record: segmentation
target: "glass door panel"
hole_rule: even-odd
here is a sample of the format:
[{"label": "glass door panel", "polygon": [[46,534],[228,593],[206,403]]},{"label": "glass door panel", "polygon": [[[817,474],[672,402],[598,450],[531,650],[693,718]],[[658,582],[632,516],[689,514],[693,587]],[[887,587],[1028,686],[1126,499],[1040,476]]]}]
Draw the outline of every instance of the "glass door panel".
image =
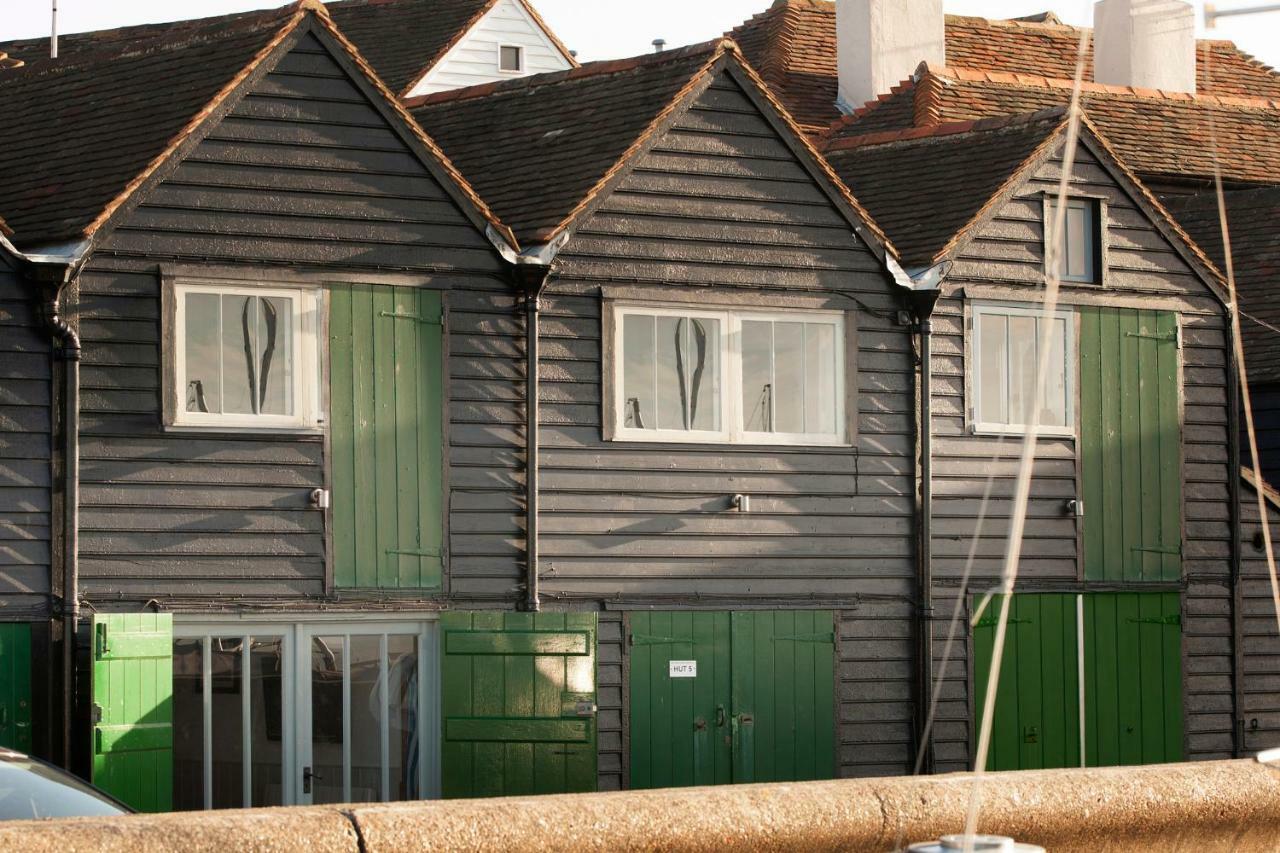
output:
[{"label": "glass door panel", "polygon": [[344,773],[347,736],[344,714],[347,665],[347,638],[341,634],[311,637],[310,709],[311,725],[311,762],[302,771],[303,796],[310,794],[312,803],[340,803],[346,801]]}]

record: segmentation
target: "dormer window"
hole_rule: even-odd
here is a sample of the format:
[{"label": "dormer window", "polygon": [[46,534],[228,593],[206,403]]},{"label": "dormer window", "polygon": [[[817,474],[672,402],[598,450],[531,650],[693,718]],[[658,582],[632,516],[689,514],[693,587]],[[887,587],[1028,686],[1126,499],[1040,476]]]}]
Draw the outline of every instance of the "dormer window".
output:
[{"label": "dormer window", "polygon": [[[1100,202],[1094,199],[1070,198],[1065,202],[1058,255],[1058,277],[1061,282],[1093,284],[1101,283],[1102,235]],[[1045,211],[1045,234],[1049,234],[1054,225],[1057,212],[1057,201],[1046,196]]]},{"label": "dormer window", "polygon": [[499,45],[499,71],[509,73],[522,73],[524,69],[524,62],[523,47],[516,45]]}]

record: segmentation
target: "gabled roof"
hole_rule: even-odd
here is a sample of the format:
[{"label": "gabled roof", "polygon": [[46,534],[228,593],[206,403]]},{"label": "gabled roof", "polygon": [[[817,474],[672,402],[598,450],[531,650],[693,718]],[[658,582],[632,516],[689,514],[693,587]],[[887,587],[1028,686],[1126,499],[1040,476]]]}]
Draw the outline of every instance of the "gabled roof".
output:
[{"label": "gabled roof", "polygon": [[[835,3],[830,0],[776,0],[771,7],[725,34],[741,43],[746,57],[778,94],[802,126],[815,131],[838,119]],[[947,65],[952,67],[1070,79],[1074,77],[1080,29],[1064,25],[1050,13],[1013,20],[991,20],[983,18],[947,15],[945,28]],[[1200,40],[1198,54],[1198,91],[1209,94],[1280,98],[1280,76],[1227,40]],[[1093,79],[1091,33],[1084,79]]]},{"label": "gabled roof", "polygon": [[1053,109],[1027,116],[948,124],[850,139],[841,147],[828,149],[826,157],[847,185],[853,189],[897,246],[902,264],[908,268],[928,268],[942,259],[1010,179],[1044,147],[1055,142],[1066,121],[1065,110]]},{"label": "gabled roof", "polygon": [[433,143],[411,119],[350,42],[337,30],[317,0],[302,0],[288,7],[238,16],[215,27],[190,27],[181,39],[148,39],[80,53],[75,60],[39,60],[2,73],[0,84],[0,206],[21,247],[90,239],[168,161],[239,94],[256,70],[310,20],[348,56],[429,159],[451,179],[464,207],[484,222],[506,231]]},{"label": "gabled roof", "polygon": [[[327,5],[330,15],[393,91],[400,95],[408,92],[499,0],[338,0]],[[261,16],[258,11],[193,20],[143,25],[59,36],[60,61],[77,63],[85,54],[124,48],[137,49],[143,41],[182,42]],[[0,42],[0,71],[15,61],[30,63],[49,60],[49,38]],[[517,0],[570,63],[577,64],[565,47],[526,0]]]},{"label": "gabled roof", "polygon": [[[1238,302],[1241,310],[1241,339],[1245,349],[1246,366],[1250,382],[1280,382],[1280,302],[1276,297],[1280,287],[1280,193],[1280,187],[1268,187],[1224,193]],[[1212,191],[1190,196],[1169,198],[1166,203],[1185,228],[1221,268],[1225,268],[1217,195]]]},{"label": "gabled roof", "polygon": [[525,246],[546,244],[567,231],[646,146],[656,139],[667,119],[686,106],[717,70],[732,64],[787,128],[784,136],[792,139],[872,234],[871,239],[883,242],[882,235],[749,66],[742,62],[737,45],[727,39],[629,59],[591,63],[572,69],[409,99],[407,106]]},{"label": "gabled roof", "polygon": [[[826,154],[835,168],[894,240],[904,266],[924,268],[953,257],[974,235],[983,223],[1066,141],[1070,121],[1066,109],[1052,108],[1032,114],[946,124],[846,139]],[[1086,113],[1080,120],[1079,143],[1097,156],[1171,244],[1210,287],[1221,297],[1221,276],[1210,260],[1118,156],[1104,135]]]},{"label": "gabled roof", "polygon": [[[1209,181],[1213,173],[1212,126],[1216,134],[1223,178],[1236,183],[1272,183],[1280,177],[1280,99],[1159,92],[1084,82],[1081,99],[1086,111],[1127,163],[1146,179]],[[841,140],[879,132],[1030,112],[1070,102],[1073,80],[921,65],[914,79],[903,83],[892,92],[833,124],[821,137],[819,147],[825,149]]]}]

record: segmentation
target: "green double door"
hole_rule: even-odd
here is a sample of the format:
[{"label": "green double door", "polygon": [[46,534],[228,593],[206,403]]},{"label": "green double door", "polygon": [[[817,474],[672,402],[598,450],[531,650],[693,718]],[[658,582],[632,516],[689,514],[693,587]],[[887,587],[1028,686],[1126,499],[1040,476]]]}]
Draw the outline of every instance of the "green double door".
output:
[{"label": "green double door", "polygon": [[648,788],[834,778],[836,765],[835,730],[835,621],[831,611],[745,611],[741,612],[633,612],[629,618],[630,788]]},{"label": "green double door", "polygon": [[[1181,622],[1178,592],[1120,592],[1072,594],[1015,594],[1011,603],[987,765],[990,770],[1040,769],[1058,767],[1132,765],[1180,761],[1183,756]],[[974,706],[979,726],[992,665],[999,598],[994,598],[974,628]]]}]

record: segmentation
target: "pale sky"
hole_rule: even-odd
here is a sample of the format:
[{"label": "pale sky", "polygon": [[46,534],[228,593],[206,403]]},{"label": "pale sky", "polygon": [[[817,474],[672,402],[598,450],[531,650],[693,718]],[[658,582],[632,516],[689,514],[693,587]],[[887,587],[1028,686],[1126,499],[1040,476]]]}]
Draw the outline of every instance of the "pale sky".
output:
[{"label": "pale sky", "polygon": [[[770,5],[772,0],[543,0],[531,0],[549,24],[582,61],[628,56],[649,51],[652,39],[662,36],[671,48],[715,37]],[[281,6],[285,0],[59,0],[60,32],[75,32],[144,23],[210,16],[245,10]],[[998,18],[1032,14],[1051,9],[1069,24],[1089,24],[1092,16],[1092,0],[944,0],[947,12]],[[1280,12],[1226,19],[1209,36],[1233,40],[1245,50],[1272,65],[1280,66]],[[0,0],[0,40],[49,35],[51,0]],[[1262,0],[1218,0],[1219,11],[1263,5]],[[1198,22],[1203,36],[1203,0],[1195,0]]]}]

